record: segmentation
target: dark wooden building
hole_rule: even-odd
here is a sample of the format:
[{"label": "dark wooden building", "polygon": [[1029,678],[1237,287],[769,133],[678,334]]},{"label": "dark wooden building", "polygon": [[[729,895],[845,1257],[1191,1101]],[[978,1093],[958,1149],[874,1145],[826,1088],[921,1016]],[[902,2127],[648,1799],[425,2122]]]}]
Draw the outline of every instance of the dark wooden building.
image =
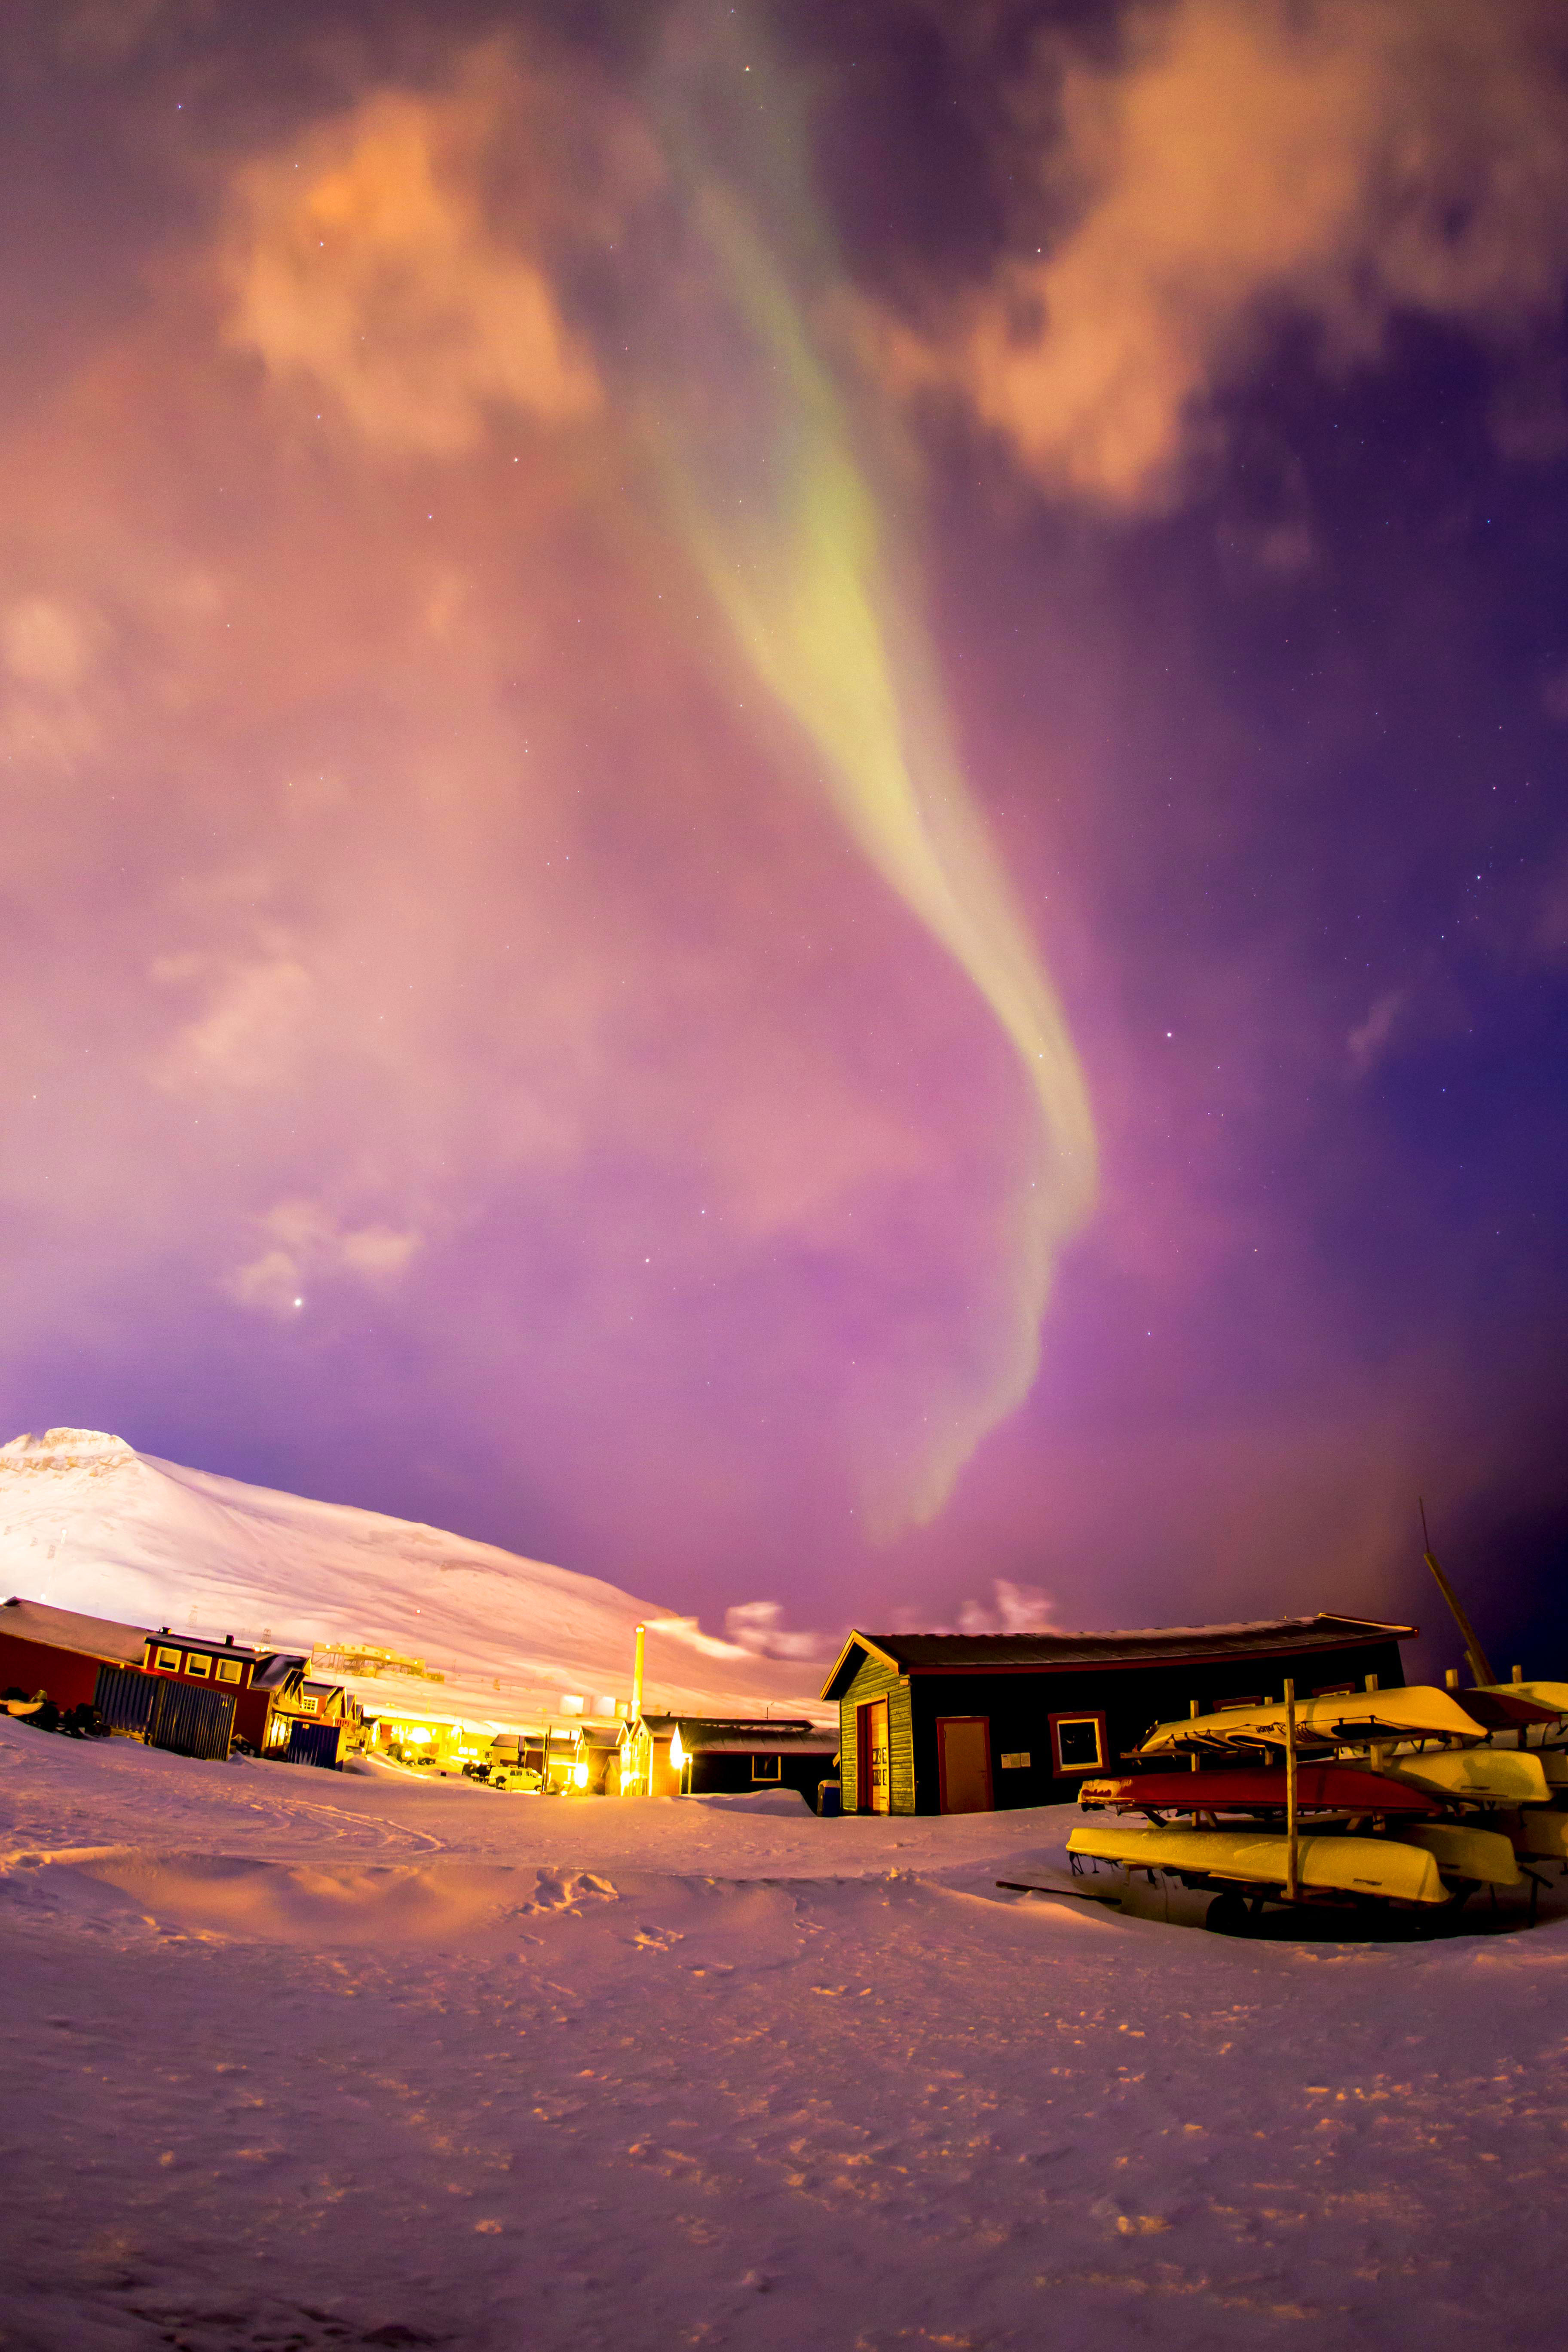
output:
[{"label": "dark wooden building", "polygon": [[1137,1746],[1155,1723],[1199,1710],[1278,1699],[1289,1676],[1302,1697],[1363,1687],[1370,1675],[1384,1688],[1404,1685],[1399,1642],[1415,1637],[1415,1627],[1321,1614],[1258,1623],[1096,1634],[851,1634],[822,1693],[839,1706],[843,1810],[900,1813],[983,1811],[1070,1801],[1083,1775],[1104,1769]]},{"label": "dark wooden building", "polygon": [[749,1719],[663,1715],[645,1711],[624,1727],[621,1741],[620,1792],[624,1795],[678,1795],[753,1792],[770,1789],[790,1789],[814,1803],[819,1782],[830,1775],[838,1746],[836,1735],[802,1718]]}]

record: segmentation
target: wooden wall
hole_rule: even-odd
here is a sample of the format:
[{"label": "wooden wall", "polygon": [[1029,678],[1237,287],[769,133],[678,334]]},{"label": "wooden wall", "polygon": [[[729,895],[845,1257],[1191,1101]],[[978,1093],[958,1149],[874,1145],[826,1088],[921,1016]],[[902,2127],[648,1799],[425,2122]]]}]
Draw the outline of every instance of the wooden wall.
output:
[{"label": "wooden wall", "polygon": [[868,1657],[840,1701],[840,1770],[843,1811],[847,1813],[859,1810],[858,1712],[861,1706],[884,1696],[888,1698],[889,1745],[889,1809],[894,1813],[912,1813],[916,1809],[913,1726],[910,1684],[880,1660]]}]

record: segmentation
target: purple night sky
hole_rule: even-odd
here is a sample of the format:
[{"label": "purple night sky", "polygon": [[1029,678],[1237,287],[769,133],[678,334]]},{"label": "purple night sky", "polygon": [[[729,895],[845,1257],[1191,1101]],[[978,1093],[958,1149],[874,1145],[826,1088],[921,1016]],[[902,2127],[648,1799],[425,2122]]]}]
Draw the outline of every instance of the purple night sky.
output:
[{"label": "purple night sky", "polygon": [[453,1527],[702,1614],[836,1639],[845,1625],[1152,1624],[1332,1607],[1435,1619],[1415,1504],[1500,1658],[1557,1673],[1567,1558],[1568,754],[1568,25],[1535,0],[1184,0],[1129,9],[945,0],[783,8],[39,0],[6,32],[0,468],[0,739],[5,815],[1,1434],[75,1423],[199,1467]]}]

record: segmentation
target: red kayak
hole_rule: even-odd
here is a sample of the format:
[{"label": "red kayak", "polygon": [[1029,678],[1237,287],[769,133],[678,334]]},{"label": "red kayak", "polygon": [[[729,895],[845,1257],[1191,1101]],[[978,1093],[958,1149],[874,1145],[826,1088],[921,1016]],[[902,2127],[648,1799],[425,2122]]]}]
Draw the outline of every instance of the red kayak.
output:
[{"label": "red kayak", "polygon": [[[1280,1767],[1202,1769],[1198,1771],[1164,1771],[1086,1780],[1079,1789],[1079,1805],[1129,1811],[1243,1812],[1284,1811],[1287,1806],[1286,1770]],[[1348,1812],[1352,1814],[1429,1815],[1442,1811],[1440,1801],[1423,1791],[1363,1768],[1332,1763],[1302,1763],[1298,1769],[1298,1811]]]}]

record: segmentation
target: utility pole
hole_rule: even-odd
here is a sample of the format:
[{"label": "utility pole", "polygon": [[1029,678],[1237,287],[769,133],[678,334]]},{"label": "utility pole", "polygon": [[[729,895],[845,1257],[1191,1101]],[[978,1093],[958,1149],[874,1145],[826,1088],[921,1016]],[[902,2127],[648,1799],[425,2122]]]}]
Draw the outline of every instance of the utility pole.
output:
[{"label": "utility pole", "polygon": [[1287,1853],[1286,1900],[1293,1904],[1299,1899],[1298,1758],[1297,1753],[1295,1688],[1293,1679],[1286,1679],[1284,1686],[1286,1741]]}]

